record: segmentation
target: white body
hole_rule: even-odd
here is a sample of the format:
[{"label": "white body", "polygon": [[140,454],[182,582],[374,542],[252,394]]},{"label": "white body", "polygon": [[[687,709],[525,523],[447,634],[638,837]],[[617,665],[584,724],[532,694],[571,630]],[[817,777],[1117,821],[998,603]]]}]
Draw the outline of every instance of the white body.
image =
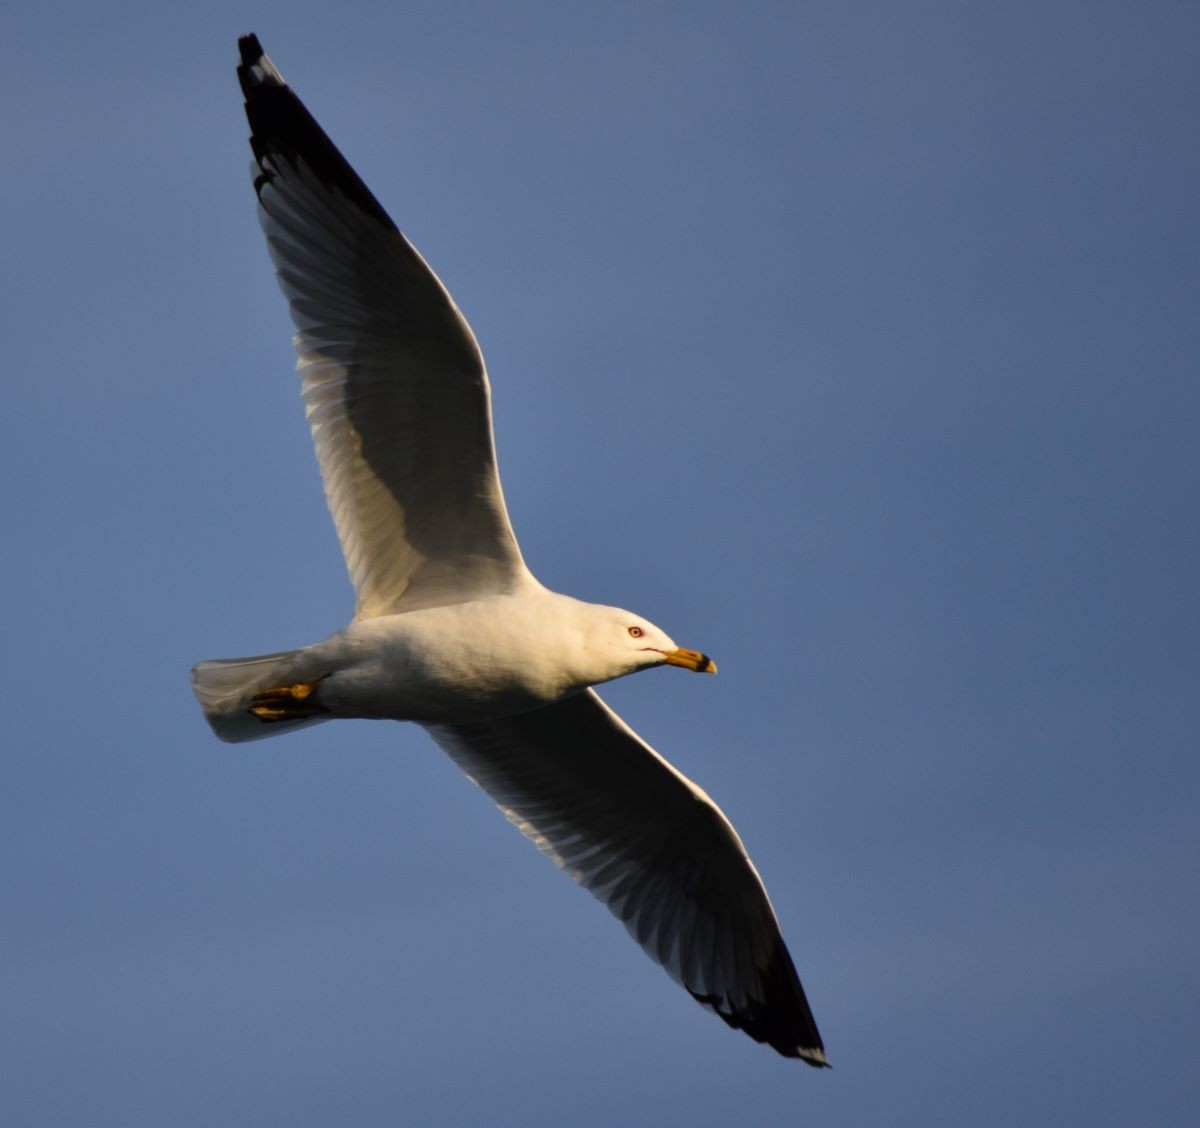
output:
[{"label": "white body", "polygon": [[[334,670],[320,686],[320,702],[335,715],[430,722],[493,718],[544,706],[593,685],[661,660],[652,659],[639,663],[633,651],[625,668],[616,669],[588,627],[591,605],[541,588],[531,588],[516,596],[503,596],[355,622],[311,651],[315,662],[331,661]],[[463,702],[462,686],[472,686],[471,701]],[[675,649],[665,637],[661,645]]]},{"label": "white body", "polygon": [[[201,663],[193,671],[194,686],[211,724],[222,739],[236,742],[265,738],[288,728],[338,717],[402,720],[431,724],[492,719],[546,706],[589,687],[663,662],[679,648],[661,630],[626,611],[583,602],[548,590],[532,580],[517,593],[353,621],[348,627],[315,645],[285,654]],[[255,694],[268,686],[319,683],[313,697],[323,712],[298,720],[265,722],[248,710]]]}]

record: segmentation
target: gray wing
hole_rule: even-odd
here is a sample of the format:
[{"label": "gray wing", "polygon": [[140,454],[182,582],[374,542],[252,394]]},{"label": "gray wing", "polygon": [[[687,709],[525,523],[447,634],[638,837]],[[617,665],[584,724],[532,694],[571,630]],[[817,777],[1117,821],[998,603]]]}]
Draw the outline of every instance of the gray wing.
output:
[{"label": "gray wing", "polygon": [[733,827],[708,796],[640,739],[592,690],[545,708],[494,721],[428,727],[434,738],[468,775],[495,800],[509,819],[546,854],[608,907],[645,951],[696,999],[731,1025],[784,1054],[818,1066],[827,1065],[819,1033],[763,884]]},{"label": "gray wing", "polygon": [[298,332],[294,338],[304,397],[329,504],[358,597],[358,618],[508,592],[528,578],[507,515],[495,463],[488,378],[476,340],[448,293],[265,56],[255,36],[243,37],[238,72],[250,125],[259,218]]}]

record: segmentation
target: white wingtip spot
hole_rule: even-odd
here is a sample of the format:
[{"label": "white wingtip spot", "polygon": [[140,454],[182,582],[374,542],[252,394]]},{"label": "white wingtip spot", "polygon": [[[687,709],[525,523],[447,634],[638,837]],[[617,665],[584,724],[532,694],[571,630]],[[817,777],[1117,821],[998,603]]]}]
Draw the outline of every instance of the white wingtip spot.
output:
[{"label": "white wingtip spot", "polygon": [[282,75],[264,52],[249,68],[250,75],[257,84],[283,87],[287,85]]}]

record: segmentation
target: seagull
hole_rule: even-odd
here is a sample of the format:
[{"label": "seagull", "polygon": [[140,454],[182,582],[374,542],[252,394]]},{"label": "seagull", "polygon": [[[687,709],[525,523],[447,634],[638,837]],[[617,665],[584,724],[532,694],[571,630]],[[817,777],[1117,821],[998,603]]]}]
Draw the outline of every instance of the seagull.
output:
[{"label": "seagull", "polygon": [[250,35],[240,39],[239,78],[251,131],[252,173],[260,223],[294,322],[301,389],[329,504],[358,601],[350,626],[313,646],[255,657],[201,662],[192,669],[193,690],[216,736],[230,742],[252,741],[345,716],[417,722],[543,853],[608,907],[647,954],[691,995],[736,1030],[812,1067],[828,1066],[819,1032],[762,881],[732,825],[706,793],[648,746],[595,692],[594,685],[662,665],[715,674],[716,664],[703,652],[682,647],[643,616],[550,592],[526,568],[509,520],[496,467],[487,372],[476,338],[449,294]]}]

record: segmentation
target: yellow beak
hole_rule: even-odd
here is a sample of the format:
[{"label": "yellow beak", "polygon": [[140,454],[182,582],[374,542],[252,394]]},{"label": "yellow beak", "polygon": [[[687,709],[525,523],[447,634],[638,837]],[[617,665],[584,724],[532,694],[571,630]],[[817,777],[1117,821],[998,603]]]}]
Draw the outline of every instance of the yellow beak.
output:
[{"label": "yellow beak", "polygon": [[686,668],[696,672],[717,674],[717,667],[714,661],[706,655],[698,651],[684,648],[678,648],[665,654],[665,664]]}]

